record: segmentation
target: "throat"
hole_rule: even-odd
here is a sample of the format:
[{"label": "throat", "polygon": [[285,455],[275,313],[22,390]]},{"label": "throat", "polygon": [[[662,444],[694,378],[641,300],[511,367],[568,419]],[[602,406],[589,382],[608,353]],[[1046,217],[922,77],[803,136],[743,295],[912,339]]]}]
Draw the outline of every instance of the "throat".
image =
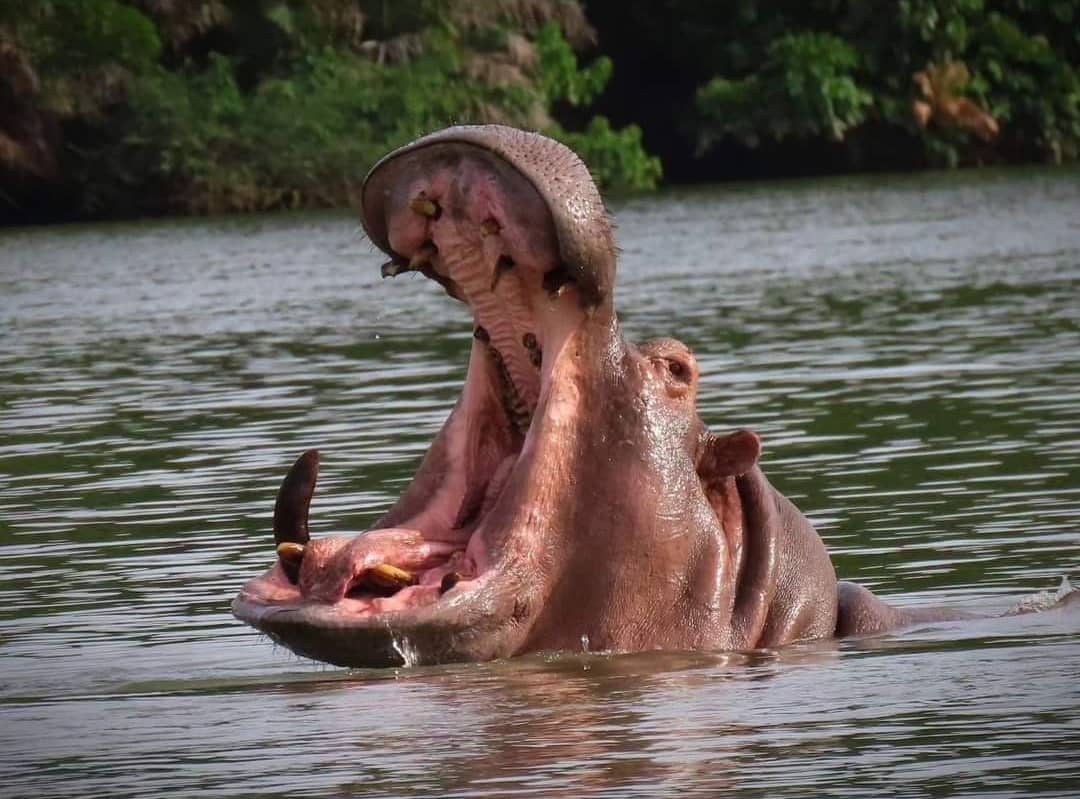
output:
[{"label": "throat", "polygon": [[539,368],[543,362],[535,334],[528,332],[522,334],[520,347],[515,345],[516,332],[511,324],[501,323],[495,329],[499,335],[494,340],[487,327],[478,324],[474,330],[474,336],[480,344],[489,362],[490,370],[495,383],[494,390],[512,428],[522,437],[527,433],[537,406],[540,390]]}]

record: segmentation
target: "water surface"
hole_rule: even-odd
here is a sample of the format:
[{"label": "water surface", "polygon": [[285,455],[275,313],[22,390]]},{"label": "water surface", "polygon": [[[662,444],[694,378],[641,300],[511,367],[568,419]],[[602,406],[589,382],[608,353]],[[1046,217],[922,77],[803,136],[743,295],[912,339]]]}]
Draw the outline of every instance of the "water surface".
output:
[{"label": "water surface", "polygon": [[[962,624],[934,625],[867,641],[817,644],[757,653],[550,654],[488,664],[353,672],[301,660],[231,619],[228,603],[244,580],[273,561],[269,519],[278,481],[299,451],[318,445],[325,459],[312,522],[317,534],[364,529],[397,496],[459,393],[471,337],[464,309],[419,275],[380,281],[378,256],[347,215],[290,215],[0,232],[0,794],[15,796],[183,796],[792,795],[1080,796],[1080,613],[1058,611]],[[616,301],[631,338],[676,335],[693,347],[702,367],[701,414],[715,430],[754,427],[765,440],[764,470],[816,522],[840,573],[906,605],[949,604],[994,615],[1080,571],[1080,174],[1013,171],[759,184],[675,192],[616,206],[621,259]]]}]

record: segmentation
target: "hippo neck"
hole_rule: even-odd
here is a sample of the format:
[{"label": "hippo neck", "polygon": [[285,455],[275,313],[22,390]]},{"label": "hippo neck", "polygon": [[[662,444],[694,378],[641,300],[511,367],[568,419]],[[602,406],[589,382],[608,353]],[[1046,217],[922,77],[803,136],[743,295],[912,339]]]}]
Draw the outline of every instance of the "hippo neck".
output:
[{"label": "hippo neck", "polygon": [[[625,649],[654,645],[657,617],[666,638],[659,643],[675,648],[694,647],[716,638],[727,621],[730,605],[726,544],[712,509],[704,502],[671,502],[681,484],[673,485],[654,459],[642,456],[642,440],[634,433],[644,425],[639,357],[623,337],[614,316],[593,318],[577,328],[554,359],[530,433],[504,493],[480,532],[497,563],[499,589],[514,592],[517,633],[513,651],[582,646]],[[651,590],[636,590],[643,579],[656,582],[665,597],[656,608]],[[692,473],[692,462],[676,465],[676,473]],[[701,622],[688,628],[682,621],[689,616]]]}]

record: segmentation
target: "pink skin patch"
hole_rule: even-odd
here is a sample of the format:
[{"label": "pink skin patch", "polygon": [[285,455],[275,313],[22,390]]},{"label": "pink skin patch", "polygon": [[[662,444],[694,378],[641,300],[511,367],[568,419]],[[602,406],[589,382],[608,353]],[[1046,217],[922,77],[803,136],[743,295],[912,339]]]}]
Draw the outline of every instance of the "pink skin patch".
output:
[{"label": "pink skin patch", "polygon": [[[530,468],[536,446],[534,415],[543,415],[549,441],[544,462],[558,462],[561,456],[550,451],[574,440],[557,432],[576,428],[580,399],[573,374],[579,365],[561,355],[583,317],[573,285],[557,292],[544,288],[544,276],[558,265],[557,247],[545,204],[527,181],[491,159],[462,158],[449,165],[437,159],[426,169],[393,186],[385,202],[387,232],[392,249],[404,262],[426,259],[426,264],[471,310],[476,333],[462,397],[413,482],[424,490],[418,498],[407,493],[386,518],[394,524],[355,536],[316,537],[305,545],[297,583],[291,582],[279,563],[267,573],[246,583],[242,598],[279,607],[318,603],[353,618],[422,607],[475,589],[495,564],[520,509],[549,496],[554,488]],[[408,572],[413,582],[383,597],[365,581],[370,570],[384,563]],[[552,393],[552,374],[558,367],[560,391]]]},{"label": "pink skin patch", "polygon": [[[387,528],[370,531],[360,536],[333,536],[314,539],[306,546],[298,584],[291,583],[279,563],[267,573],[250,581],[243,590],[249,598],[280,605],[314,601],[340,605],[342,611],[359,614],[411,607],[433,601],[442,593],[442,580],[447,573],[455,572],[463,577],[455,587],[465,587],[477,570],[458,544],[428,540],[417,530]],[[382,564],[391,564],[414,575],[418,584],[406,587],[389,597],[377,597],[374,591],[366,591],[363,582],[367,571]]]}]

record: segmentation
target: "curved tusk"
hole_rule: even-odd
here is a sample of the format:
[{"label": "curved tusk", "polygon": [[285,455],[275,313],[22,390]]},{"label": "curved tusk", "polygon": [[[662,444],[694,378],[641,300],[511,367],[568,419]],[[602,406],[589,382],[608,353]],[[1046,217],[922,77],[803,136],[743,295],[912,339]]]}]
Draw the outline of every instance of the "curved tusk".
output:
[{"label": "curved tusk", "polygon": [[303,453],[292,466],[283,481],[276,498],[273,521],[273,527],[277,553],[283,570],[291,583],[297,584],[306,543],[310,540],[308,518],[310,502],[317,482],[319,463],[319,451],[312,449]]},{"label": "curved tusk", "polygon": [[292,466],[283,481],[276,498],[273,522],[274,538],[277,545],[288,542],[305,545],[309,540],[308,517],[310,503],[317,481],[319,466],[319,450],[312,449],[303,453]]}]

